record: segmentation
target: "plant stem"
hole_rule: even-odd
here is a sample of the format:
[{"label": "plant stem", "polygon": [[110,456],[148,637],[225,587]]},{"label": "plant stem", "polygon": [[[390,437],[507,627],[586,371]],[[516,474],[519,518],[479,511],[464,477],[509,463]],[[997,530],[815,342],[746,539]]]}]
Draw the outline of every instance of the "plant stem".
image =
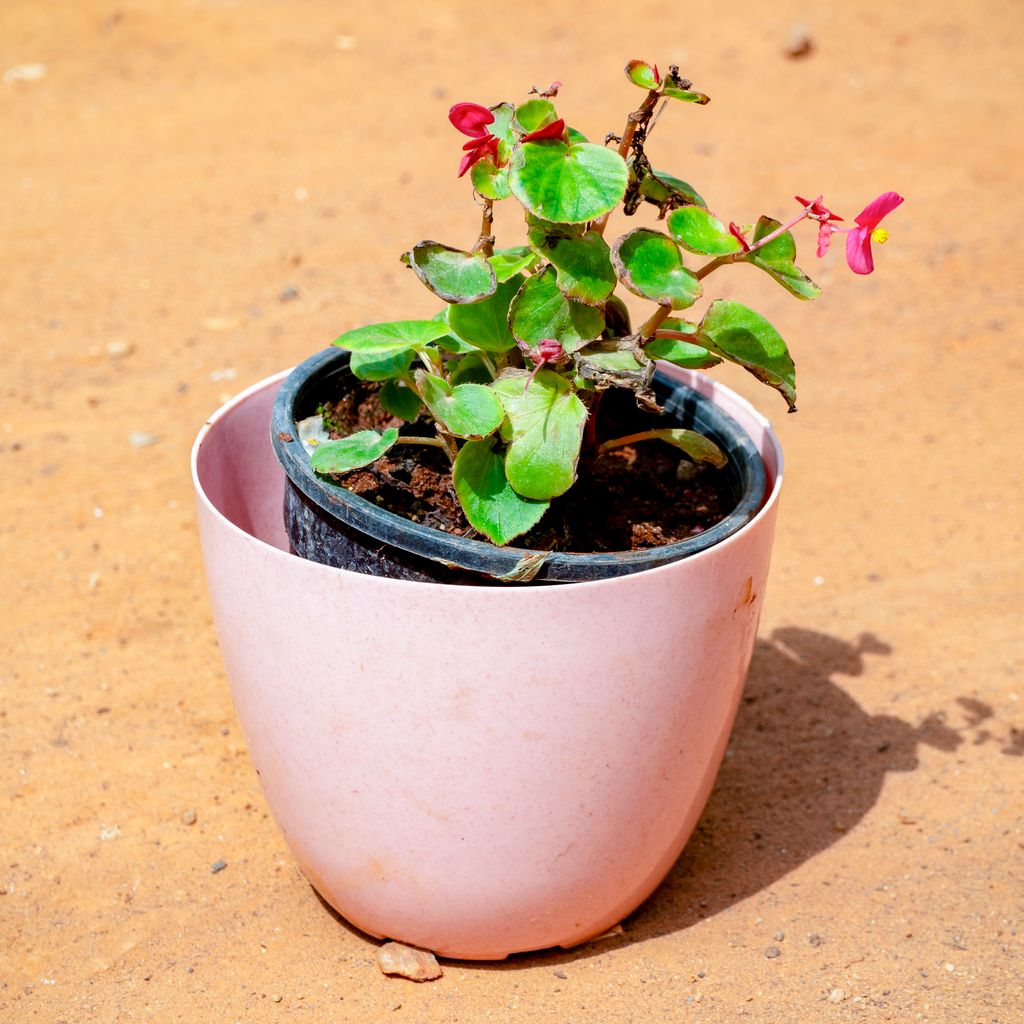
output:
[{"label": "plant stem", "polygon": [[658,439],[657,431],[644,431],[622,437],[604,442],[600,447],[600,452],[602,453],[641,441]]},{"label": "plant stem", "polygon": [[395,443],[396,445],[405,444],[418,444],[427,445],[440,448],[447,451],[444,442],[438,437],[424,437],[400,436]]},{"label": "plant stem", "polygon": [[642,326],[640,330],[640,336],[646,340],[653,338],[658,328],[670,314],[673,311],[671,305],[659,305],[657,309],[647,321]]},{"label": "plant stem", "polygon": [[493,217],[493,200],[484,197],[483,203],[480,233],[472,251],[477,252],[487,257],[492,256],[494,251],[494,237],[492,233]]},{"label": "plant stem", "polygon": [[750,246],[747,250],[718,257],[710,261],[698,270],[694,272],[697,279],[701,280],[720,267],[729,264],[742,261],[750,254],[761,248],[790,230],[797,224],[809,216],[805,211],[788,223],[780,226]]},{"label": "plant stem", "polygon": [[[650,118],[660,95],[658,91],[651,89],[640,108],[629,114],[618,149],[618,155],[625,160],[628,156],[637,129],[641,124],[645,125]],[[591,224],[592,229],[602,236],[612,212],[610,211]]]},{"label": "plant stem", "polygon": [[479,353],[481,361],[485,366],[493,379],[498,376],[498,370],[494,363],[488,354],[482,351]]}]

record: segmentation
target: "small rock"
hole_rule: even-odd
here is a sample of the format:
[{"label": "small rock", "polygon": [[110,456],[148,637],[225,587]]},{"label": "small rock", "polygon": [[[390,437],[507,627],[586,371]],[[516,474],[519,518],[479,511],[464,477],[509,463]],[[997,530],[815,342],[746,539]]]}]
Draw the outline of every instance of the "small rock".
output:
[{"label": "small rock", "polygon": [[396,942],[388,942],[377,949],[376,958],[378,967],[383,974],[396,975],[418,982],[433,980],[441,977],[443,972],[433,953]]},{"label": "small rock", "polygon": [[800,59],[808,57],[813,51],[815,46],[813,39],[804,25],[796,24],[792,28],[783,51],[786,57],[790,59]]},{"label": "small rock", "polygon": [[197,811],[193,809],[190,809],[183,812],[180,817],[183,824],[191,826],[195,824],[197,820]]},{"label": "small rock", "polygon": [[773,934],[773,939],[779,943],[785,939],[785,935],[783,931],[778,931]]},{"label": "small rock", "polygon": [[3,77],[4,83],[10,83],[18,81],[36,81],[42,79],[47,74],[47,66],[42,63],[27,63],[12,66],[5,70]]},{"label": "small rock", "polygon": [[279,993],[272,996],[273,1003],[278,1003],[282,1002],[283,997]]},{"label": "small rock", "polygon": [[117,838],[121,833],[120,826],[113,826],[100,828],[99,839],[102,841],[108,841]]},{"label": "small rock", "polygon": [[555,977],[563,980],[567,980],[567,975],[562,969],[558,969],[553,972]]},{"label": "small rock", "polygon": [[216,861],[211,864],[211,872],[214,874],[218,873],[223,870],[227,867],[227,862],[222,859]]},{"label": "small rock", "polygon": [[808,943],[813,947],[819,947],[824,944],[824,940],[818,933],[813,933],[808,936]]},{"label": "small rock", "polygon": [[114,359],[119,359],[129,355],[134,351],[134,346],[123,340],[116,340],[109,342],[106,346],[106,351],[109,358]]},{"label": "small rock", "polygon": [[835,988],[829,993],[828,1000],[829,1002],[837,1004],[844,1001],[846,997],[845,991],[839,988]]},{"label": "small rock", "polygon": [[133,431],[129,437],[130,444],[134,448],[141,448],[155,445],[161,441],[160,435],[151,434],[140,431]]},{"label": "small rock", "polygon": [[765,957],[768,959],[778,958],[781,954],[781,950],[776,946],[766,948],[765,953]]},{"label": "small rock", "polygon": [[224,367],[212,371],[209,376],[210,382],[217,382],[223,380],[234,380],[237,376],[237,369],[232,367]]},{"label": "small rock", "polygon": [[283,303],[293,301],[299,298],[300,294],[299,288],[293,285],[288,285],[278,294],[278,300]]}]

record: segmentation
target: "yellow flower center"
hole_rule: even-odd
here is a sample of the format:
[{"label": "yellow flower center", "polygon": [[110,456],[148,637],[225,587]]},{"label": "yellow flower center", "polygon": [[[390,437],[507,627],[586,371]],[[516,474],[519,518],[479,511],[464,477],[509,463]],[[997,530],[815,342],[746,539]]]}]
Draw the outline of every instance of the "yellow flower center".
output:
[{"label": "yellow flower center", "polygon": [[881,228],[877,228],[872,231],[871,236],[872,241],[881,244],[885,244],[889,237],[889,232],[885,229]]}]

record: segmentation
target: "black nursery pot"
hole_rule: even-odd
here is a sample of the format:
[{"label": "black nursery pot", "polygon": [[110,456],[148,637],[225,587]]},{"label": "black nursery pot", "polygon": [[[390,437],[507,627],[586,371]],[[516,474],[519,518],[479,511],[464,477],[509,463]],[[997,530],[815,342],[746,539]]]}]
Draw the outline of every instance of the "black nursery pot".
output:
[{"label": "black nursery pot", "polygon": [[762,460],[752,440],[738,424],[705,396],[658,372],[653,389],[664,410],[659,425],[691,428],[713,439],[729,458],[723,474],[736,503],[729,514],[712,527],[683,541],[639,551],[592,553],[548,552],[512,547],[498,547],[488,542],[451,535],[387,511],[314,473],[295,424],[316,413],[319,404],[343,392],[347,381],[355,380],[349,369],[349,352],[331,347],[305,360],[285,379],[276,397],[271,422],[271,439],[276,455],[287,475],[284,504],[285,524],[293,552],[312,561],[373,575],[417,581],[481,584],[591,581],[634,573],[673,562],[717,544],[749,522],[763,504],[766,478]]}]

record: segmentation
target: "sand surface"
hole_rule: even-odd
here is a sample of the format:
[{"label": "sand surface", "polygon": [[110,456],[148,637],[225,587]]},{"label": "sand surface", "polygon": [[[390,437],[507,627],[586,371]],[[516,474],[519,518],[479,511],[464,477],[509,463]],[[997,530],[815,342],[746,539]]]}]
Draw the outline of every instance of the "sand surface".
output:
[{"label": "sand surface", "polygon": [[[5,1022],[155,1021],[690,1022],[920,1021],[999,1024],[1024,1021],[1024,674],[1022,670],[1021,319],[1022,15],[1017,3],[760,3],[491,5],[458,3],[5,0],[0,11],[0,394],[0,544],[0,1018]],[[722,375],[776,419],[788,460],[772,577],[747,693],[720,779],[696,834],[665,883],[612,940],[492,965],[446,964],[443,980],[419,986],[379,975],[372,942],[331,915],[301,876],[269,817],[234,717],[213,632],[195,528],[187,455],[195,431],[223,398],[321,348],[344,329],[367,321],[431,314],[434,303],[396,257],[421,237],[472,244],[478,224],[445,111],[457,99],[494,102],[561,78],[563,111],[593,137],[617,129],[638,96],[619,69],[632,56],[679,64],[714,101],[667,112],[649,149],[735,221],[791,211],[791,195],[823,192],[846,217],[890,187],[906,195],[872,277],[854,278],[837,252],[818,264],[809,232],[800,236],[802,261],[827,292],[816,304],[800,304],[752,268],[722,278],[721,292],[756,306],[786,335],[799,365],[801,413],[785,417],[781,400],[738,372]],[[814,43],[801,60],[783,52],[800,24]]]}]

